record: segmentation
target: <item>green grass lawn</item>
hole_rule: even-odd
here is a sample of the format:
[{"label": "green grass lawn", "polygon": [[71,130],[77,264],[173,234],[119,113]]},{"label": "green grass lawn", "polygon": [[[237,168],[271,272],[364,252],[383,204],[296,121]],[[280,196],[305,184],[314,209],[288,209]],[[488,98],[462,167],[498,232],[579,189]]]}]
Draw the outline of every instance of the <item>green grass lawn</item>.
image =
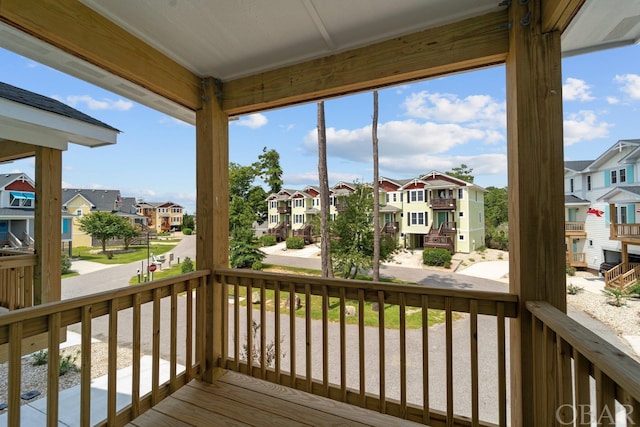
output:
[{"label": "green grass lawn", "polygon": [[[125,264],[137,261],[146,260],[148,255],[147,245],[141,246],[129,246],[130,251],[125,253],[117,253],[123,247],[107,247],[107,251],[114,251],[113,255],[110,260],[105,253],[90,253],[90,251],[100,250],[100,248],[92,247],[79,247],[73,248],[73,257],[86,261],[96,262],[106,264]],[[150,244],[149,252],[157,255],[169,252],[177,245],[169,244]]]}]

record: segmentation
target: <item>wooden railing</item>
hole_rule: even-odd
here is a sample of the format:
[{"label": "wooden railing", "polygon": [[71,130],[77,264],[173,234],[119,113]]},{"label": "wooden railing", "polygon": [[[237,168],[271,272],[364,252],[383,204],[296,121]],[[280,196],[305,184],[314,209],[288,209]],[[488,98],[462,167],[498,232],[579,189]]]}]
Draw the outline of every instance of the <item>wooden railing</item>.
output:
[{"label": "wooden railing", "polygon": [[455,253],[455,249],[453,241],[450,236],[446,235],[442,235],[426,234],[423,239],[423,246],[426,248],[441,248],[449,250],[452,254]]},{"label": "wooden railing", "polygon": [[32,306],[34,302],[34,271],[36,263],[36,255],[4,251],[0,255],[0,307],[4,307],[10,310]]},{"label": "wooden railing", "polygon": [[605,287],[617,287],[617,282],[619,281],[620,277],[631,271],[635,270],[636,268],[640,267],[640,263],[621,263],[616,266],[604,274],[605,280]]},{"label": "wooden railing", "polygon": [[572,266],[587,266],[586,259],[586,254],[583,252],[575,252],[571,253],[567,252],[566,255],[566,263]]},{"label": "wooden railing", "polygon": [[397,233],[399,230],[399,222],[388,222],[382,227],[381,231],[384,233],[390,234]]},{"label": "wooden railing", "polygon": [[585,223],[583,222],[567,222],[569,221],[565,222],[565,235],[570,235],[568,236],[577,235],[584,235],[586,234],[585,227]]},{"label": "wooden railing", "polygon": [[[61,328],[78,329],[81,333],[81,373],[79,407],[79,425],[87,426],[91,424],[91,350],[92,328],[104,324],[108,338],[108,384],[106,393],[108,425],[123,426],[198,375],[204,350],[204,302],[205,282],[210,272],[205,269],[196,272],[120,289],[14,311],[0,316],[0,345],[9,344],[8,383],[0,385],[8,389],[8,426],[20,426],[21,343],[23,339],[43,332],[49,335],[47,390],[47,425],[58,425],[58,397],[60,351],[58,343]],[[117,376],[118,338],[124,332],[131,341],[132,356],[131,403],[117,412]],[[141,397],[141,381],[150,379],[141,377],[141,348],[150,341],[152,348],[143,350],[152,356],[150,392]],[[160,360],[164,353],[169,361],[169,380],[160,384]],[[180,372],[178,362],[185,366]],[[184,328],[178,328],[179,319]],[[119,321],[125,325],[119,329]]]},{"label": "wooden railing", "polygon": [[429,204],[432,209],[447,209],[454,210],[456,209],[457,201],[455,198],[431,198]]},{"label": "wooden railing", "polygon": [[[507,422],[505,318],[517,316],[517,297],[512,294],[435,288],[338,279],[326,279],[239,270],[221,269],[214,271],[214,281],[228,286],[230,303],[222,318],[230,320],[226,327],[228,348],[223,350],[222,366],[248,375],[362,407],[431,425],[484,425],[488,422],[504,426]],[[433,328],[428,327],[430,316],[440,317],[444,324]],[[454,320],[464,317],[465,326],[454,326]],[[374,304],[378,306],[378,313],[372,312]],[[480,378],[492,378],[488,383]]]},{"label": "wooden railing", "polygon": [[628,287],[634,285],[640,277],[640,266],[636,265],[636,266],[620,276],[611,283],[612,286],[615,286],[624,291]]},{"label": "wooden railing", "polygon": [[534,390],[533,395],[536,419],[531,421],[531,425],[540,426],[565,425],[588,426],[592,425],[605,426],[623,425],[630,426],[640,424],[640,364],[597,335],[546,302],[527,302],[526,306],[533,316],[532,326],[534,373]]},{"label": "wooden railing", "polygon": [[610,238],[621,238],[623,237],[640,238],[640,224],[612,224],[612,230],[613,234]]}]

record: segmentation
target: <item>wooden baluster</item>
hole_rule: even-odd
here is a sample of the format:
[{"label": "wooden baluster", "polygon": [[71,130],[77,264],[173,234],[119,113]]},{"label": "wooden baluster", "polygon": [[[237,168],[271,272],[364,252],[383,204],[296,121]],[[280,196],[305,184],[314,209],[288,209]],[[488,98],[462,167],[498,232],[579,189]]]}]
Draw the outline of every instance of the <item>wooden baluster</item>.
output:
[{"label": "wooden baluster", "polygon": [[346,389],[346,332],[346,318],[345,314],[346,309],[345,300],[345,288],[340,286],[340,376],[341,398],[342,402],[346,401],[347,396]]},{"label": "wooden baluster", "polygon": [[132,414],[133,418],[137,417],[140,413],[140,399],[141,365],[141,295],[137,292],[133,297],[133,308],[132,331]]},{"label": "wooden baluster", "polygon": [[607,427],[616,425],[615,418],[616,411],[615,404],[615,385],[613,381],[597,367],[594,367],[594,376],[596,383],[596,409],[595,416],[599,426]]},{"label": "wooden baluster", "polygon": [[555,341],[556,339],[555,332],[545,324],[543,327],[543,350],[542,354],[543,370],[543,377],[540,379],[544,381],[543,392],[543,397],[545,404],[543,421],[545,425],[553,425],[555,422],[555,411],[557,407],[556,393],[557,391],[555,385],[558,380],[558,375],[556,361]]},{"label": "wooden baluster", "polygon": [[59,311],[48,316],[48,363],[47,398],[47,426],[58,426],[59,383],[60,369],[60,338],[61,316]]},{"label": "wooden baluster", "polygon": [[399,299],[399,327],[400,363],[400,416],[403,418],[407,418],[407,371],[406,367],[407,363],[406,340],[406,309],[405,294],[400,292]]},{"label": "wooden baluster", "polygon": [[[83,427],[90,427],[91,391],[91,371],[92,323],[92,305],[87,305],[82,307],[81,312],[81,369],[80,374],[81,378],[80,389],[80,425]],[[133,412],[133,417],[137,416],[137,413]]]},{"label": "wooden baluster", "polygon": [[311,301],[310,284],[306,283],[305,286],[305,342],[306,358],[305,362],[306,366],[306,391],[310,393],[312,392],[312,331],[311,327],[312,323],[311,314]]},{"label": "wooden baluster", "polygon": [[8,374],[8,426],[20,426],[20,409],[21,371],[21,354],[22,346],[23,324],[20,322],[10,324],[9,329],[9,361],[8,365],[9,369]]},{"label": "wooden baluster", "polygon": [[323,285],[322,288],[322,367],[323,389],[323,393],[325,397],[329,397],[329,364],[328,357],[329,350],[328,327],[328,319],[329,301],[327,285]]},{"label": "wooden baluster", "polygon": [[571,347],[565,340],[558,336],[556,344],[556,359],[557,373],[556,377],[557,395],[556,408],[554,412],[554,418],[561,424],[566,425],[571,424],[574,418],[573,407],[571,406],[573,402],[573,398],[571,356]]},{"label": "wooden baluster", "polygon": [[280,297],[280,282],[276,280],[274,283],[274,329],[275,351],[275,370],[276,380],[277,384],[282,384],[281,379],[281,340]]},{"label": "wooden baluster", "polygon": [[107,420],[111,420],[115,421],[116,409],[117,366],[118,330],[118,298],[109,300],[108,325],[108,361],[107,394]]},{"label": "wooden baluster", "polygon": [[446,350],[445,354],[446,360],[446,410],[447,416],[446,423],[448,427],[453,425],[453,379],[453,354],[452,331],[453,327],[452,314],[452,299],[449,297],[445,297],[445,318],[446,328],[445,332]]},{"label": "wooden baluster", "polygon": [[189,383],[193,378],[193,305],[193,290],[192,281],[188,280],[186,286],[187,286],[186,297],[186,312],[185,316],[186,324],[186,334],[185,341],[186,353],[185,355],[186,383]]},{"label": "wooden baluster", "polygon": [[378,327],[379,331],[379,392],[380,405],[379,412],[386,413],[386,387],[385,358],[385,299],[383,291],[378,291],[378,297],[379,311],[378,319],[379,323]]},{"label": "wooden baluster", "polygon": [[153,330],[152,341],[152,406],[155,406],[160,400],[159,390],[160,352],[160,324],[161,308],[160,289],[156,287],[153,291],[153,303],[152,326]]},{"label": "wooden baluster", "polygon": [[[591,403],[590,388],[590,379],[591,363],[575,348],[573,349],[574,369],[574,385],[575,393],[574,408],[577,409],[590,407]],[[584,417],[578,417],[575,424],[579,427],[590,427],[590,422]]]},{"label": "wooden baluster", "polygon": [[176,391],[178,387],[176,382],[177,366],[177,296],[176,285],[174,282],[170,287],[170,360],[170,379],[169,377],[170,384],[169,391],[170,389],[170,394]]},{"label": "wooden baluster", "polygon": [[428,308],[429,304],[427,295],[421,295],[422,327],[422,358],[423,362],[422,369],[423,383],[422,387],[423,391],[423,424],[427,425],[431,423],[430,413],[429,390],[429,327]]},{"label": "wooden baluster", "polygon": [[360,402],[360,407],[366,407],[366,395],[365,352],[365,330],[364,326],[365,306],[365,293],[363,289],[358,289],[358,316],[359,356],[359,380]]},{"label": "wooden baluster", "polygon": [[266,310],[265,281],[261,279],[260,284],[260,340],[261,356],[260,360],[261,368],[261,378],[266,380],[267,360],[267,354],[266,331],[267,327],[266,316]]},{"label": "wooden baluster", "polygon": [[290,282],[289,289],[289,327],[290,349],[289,351],[291,380],[290,383],[290,387],[296,388],[296,342],[295,319],[296,302],[295,301],[296,296],[295,291],[295,284]]},{"label": "wooden baluster", "polygon": [[479,386],[478,346],[478,300],[470,300],[470,347],[471,369],[471,398],[472,410],[471,414],[472,424],[475,427],[479,426],[479,408],[478,404],[479,396],[478,390]]},{"label": "wooden baluster", "polygon": [[504,303],[500,302],[497,305],[497,346],[498,368],[498,425],[501,427],[506,427],[507,423],[507,406],[506,371],[506,347],[505,318],[504,312],[505,308]]},{"label": "wooden baluster", "polygon": [[240,341],[240,298],[239,294],[240,292],[240,288],[237,279],[234,283],[234,349],[235,371],[240,373],[240,364],[239,366],[240,358],[240,349],[242,345]]},{"label": "wooden baluster", "polygon": [[247,374],[253,377],[253,363],[254,353],[253,330],[253,324],[252,301],[252,284],[251,280],[249,280],[246,287],[246,293],[247,297],[246,300],[246,312],[247,348]]}]

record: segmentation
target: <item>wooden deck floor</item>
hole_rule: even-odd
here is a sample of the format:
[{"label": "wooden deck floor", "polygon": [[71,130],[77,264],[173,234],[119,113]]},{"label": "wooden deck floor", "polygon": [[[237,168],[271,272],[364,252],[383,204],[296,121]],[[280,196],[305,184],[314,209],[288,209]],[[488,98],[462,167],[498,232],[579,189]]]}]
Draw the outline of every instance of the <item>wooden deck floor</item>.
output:
[{"label": "wooden deck floor", "polygon": [[306,426],[415,426],[419,424],[310,394],[229,371],[224,374],[213,385],[194,380],[131,422],[128,426],[148,427],[177,426]]}]

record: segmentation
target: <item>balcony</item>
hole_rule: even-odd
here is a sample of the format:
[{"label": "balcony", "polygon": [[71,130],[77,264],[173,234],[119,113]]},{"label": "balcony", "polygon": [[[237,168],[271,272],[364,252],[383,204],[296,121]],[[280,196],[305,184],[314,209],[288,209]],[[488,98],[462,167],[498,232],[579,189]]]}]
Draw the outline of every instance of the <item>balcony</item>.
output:
[{"label": "balcony", "polygon": [[457,202],[456,198],[432,198],[429,202],[429,208],[436,210],[456,210]]},{"label": "balcony", "polygon": [[587,235],[585,228],[585,222],[565,222],[565,236],[570,237],[586,237]]},{"label": "balcony", "polygon": [[[520,316],[516,294],[275,274],[218,268],[212,272],[206,270],[0,315],[0,345],[9,345],[8,425],[20,425],[20,368],[21,350],[15,343],[39,333],[48,334],[49,343],[57,343],[61,326],[82,331],[81,380],[77,415],[82,425],[89,425],[93,413],[90,371],[92,331],[99,323],[108,330],[109,353],[106,424],[120,426],[135,419],[136,425],[170,425],[178,419],[187,425],[198,425],[215,417],[227,417],[237,422],[249,417],[297,422],[312,416],[317,424],[369,420],[382,424],[410,425],[409,421],[431,425],[507,425],[507,404],[517,396],[508,394],[509,356],[508,319]],[[546,382],[535,382],[536,425],[551,425],[557,412],[564,420],[571,417],[570,405],[613,405],[615,401],[639,411],[640,382],[634,374],[639,364],[546,302],[528,302],[525,309],[533,318],[535,377],[546,376]],[[116,356],[119,330],[129,331],[133,351],[131,391],[126,393],[117,385]],[[53,368],[59,357],[58,345],[49,345],[50,369],[45,414],[52,424],[58,420],[58,376]],[[222,347],[210,380],[204,372],[209,355],[209,344],[217,335]],[[218,293],[223,299],[221,323],[209,323],[207,307]],[[143,352],[152,355],[151,379],[141,376],[140,361]],[[298,311],[270,301],[287,301],[294,293],[300,300]],[[265,302],[247,310],[246,297],[255,293]],[[168,359],[169,380],[160,382],[160,367]],[[365,321],[373,302],[385,308]],[[429,328],[431,315],[443,320],[441,327]],[[141,395],[141,382],[151,380],[150,392]],[[310,307],[318,305],[320,313],[313,316]],[[129,403],[118,407],[125,395]]]},{"label": "balcony", "polygon": [[393,234],[398,232],[399,230],[399,222],[387,222],[382,228],[382,233]]},{"label": "balcony", "polygon": [[277,209],[278,214],[287,214],[291,213],[291,206],[285,205],[279,205],[277,208]]},{"label": "balcony", "polygon": [[588,266],[586,260],[586,254],[583,252],[579,252],[569,253],[569,251],[566,255],[566,263],[571,266],[574,267],[578,267],[585,268]]}]

